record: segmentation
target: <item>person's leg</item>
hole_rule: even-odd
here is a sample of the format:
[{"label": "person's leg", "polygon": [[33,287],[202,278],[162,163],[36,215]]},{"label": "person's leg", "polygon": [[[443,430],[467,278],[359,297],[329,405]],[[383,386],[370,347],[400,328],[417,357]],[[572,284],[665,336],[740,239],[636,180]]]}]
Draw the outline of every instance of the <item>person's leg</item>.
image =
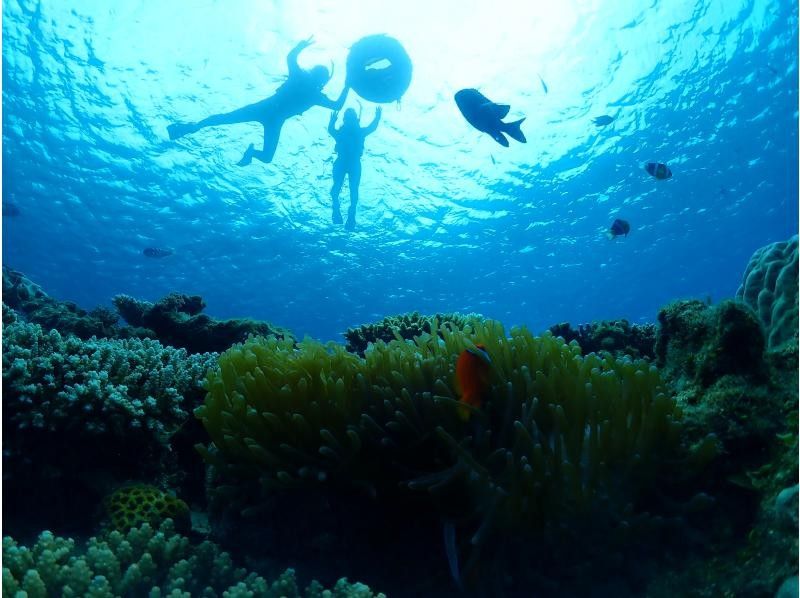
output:
[{"label": "person's leg", "polygon": [[348,171],[350,194],[350,206],[348,212],[348,217],[345,226],[348,230],[353,230],[355,226],[356,209],[359,198],[359,189],[361,174],[361,166],[360,159],[356,158],[352,162]]},{"label": "person's leg", "polygon": [[167,129],[171,140],[175,140],[185,135],[196,132],[205,127],[234,124],[246,122],[258,121],[264,101],[258,103],[248,105],[230,112],[212,115],[196,123],[174,123],[168,126]]},{"label": "person's leg", "polygon": [[340,209],[339,196],[343,185],[346,172],[342,160],[337,158],[334,162],[333,169],[333,185],[331,190],[332,206],[332,219],[334,224],[341,224],[343,222]]},{"label": "person's leg", "polygon": [[253,158],[257,159],[265,163],[270,163],[274,156],[279,140],[282,127],[284,121],[268,121],[262,123],[264,127],[264,138],[262,150],[255,150],[254,144],[250,144],[242,159],[237,165],[244,166],[250,164]]}]

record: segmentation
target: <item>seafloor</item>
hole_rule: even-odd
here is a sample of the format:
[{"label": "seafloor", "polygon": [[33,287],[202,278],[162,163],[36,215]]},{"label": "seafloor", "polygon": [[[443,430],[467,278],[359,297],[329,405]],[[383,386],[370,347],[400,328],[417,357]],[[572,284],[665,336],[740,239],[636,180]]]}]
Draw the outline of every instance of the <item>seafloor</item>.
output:
[{"label": "seafloor", "polygon": [[[636,325],[620,319],[576,327],[560,322],[539,336],[470,314],[402,315],[346,331],[346,346],[297,340],[291,332],[266,322],[208,318],[202,298],[174,293],[155,303],[118,295],[113,307],[88,311],[51,297],[21,273],[3,270],[3,596],[412,596],[798,596],[798,242],[796,238],[760,249],[746,266],[737,297],[717,303],[680,299],[660,309],[656,325]],[[491,358],[478,404],[466,408],[455,382],[458,356],[480,343]]]}]

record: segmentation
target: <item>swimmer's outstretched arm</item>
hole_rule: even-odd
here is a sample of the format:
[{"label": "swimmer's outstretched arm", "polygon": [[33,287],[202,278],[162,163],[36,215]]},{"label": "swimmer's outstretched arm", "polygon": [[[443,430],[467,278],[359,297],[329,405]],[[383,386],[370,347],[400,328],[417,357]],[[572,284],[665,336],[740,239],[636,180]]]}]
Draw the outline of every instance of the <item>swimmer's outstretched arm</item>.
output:
[{"label": "swimmer's outstretched arm", "polygon": [[375,115],[372,122],[368,126],[363,129],[364,136],[368,135],[372,133],[376,130],[378,125],[381,118],[382,111],[381,107],[377,107],[376,110]]},{"label": "swimmer's outstretched arm", "polygon": [[317,104],[317,105],[331,109],[337,112],[341,109],[344,104],[350,88],[346,82],[345,85],[340,95],[336,100],[332,100],[323,94],[320,94],[321,97]]},{"label": "swimmer's outstretched arm", "polygon": [[313,35],[307,39],[300,42],[287,54],[287,63],[289,75],[295,74],[301,70],[298,64],[297,59],[301,51],[313,43]]},{"label": "swimmer's outstretched arm", "polygon": [[330,135],[335,137],[337,132],[335,126],[336,120],[338,116],[338,111],[333,111],[329,120],[328,128],[328,132]]}]

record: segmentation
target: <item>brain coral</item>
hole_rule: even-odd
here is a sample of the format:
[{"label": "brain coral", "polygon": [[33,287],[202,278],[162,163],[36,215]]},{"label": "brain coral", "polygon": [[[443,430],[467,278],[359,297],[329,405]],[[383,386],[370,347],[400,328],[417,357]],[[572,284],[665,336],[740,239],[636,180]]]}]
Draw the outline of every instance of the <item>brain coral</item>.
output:
[{"label": "brain coral", "polygon": [[737,291],[736,298],[745,303],[755,310],[765,328],[769,348],[774,348],[797,336],[798,320],[798,237],[796,235],[787,241],[774,243],[758,249],[751,258],[744,273],[742,284]]}]

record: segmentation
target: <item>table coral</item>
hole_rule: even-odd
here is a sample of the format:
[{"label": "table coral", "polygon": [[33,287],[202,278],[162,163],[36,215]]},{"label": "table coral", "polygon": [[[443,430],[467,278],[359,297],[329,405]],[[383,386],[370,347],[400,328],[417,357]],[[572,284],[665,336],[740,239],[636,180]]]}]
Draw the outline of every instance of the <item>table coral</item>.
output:
[{"label": "table coral", "polygon": [[21,273],[4,266],[2,274],[3,303],[23,313],[28,321],[39,324],[46,329],[57,329],[63,334],[73,334],[85,340],[93,336],[104,337],[115,337],[121,332],[117,324],[119,316],[110,309],[99,307],[89,312],[80,308],[72,302],[59,301],[49,296],[37,285]]},{"label": "table coral", "polygon": [[124,319],[132,326],[148,330],[164,344],[185,349],[191,353],[223,351],[235,343],[244,341],[250,335],[272,335],[290,338],[289,332],[266,322],[247,319],[236,319],[218,320],[201,313],[205,307],[205,303],[200,296],[190,296],[178,293],[171,293],[155,303],[139,300],[126,295],[117,295],[113,300],[114,305]]},{"label": "table coral", "polygon": [[797,339],[798,323],[798,237],[796,235],[784,242],[777,242],[758,249],[751,258],[744,273],[742,283],[736,293],[736,299],[745,303],[755,310],[765,328],[769,347],[774,348],[793,338]]},{"label": "table coral", "polygon": [[55,536],[49,531],[42,532],[32,547],[21,546],[10,537],[3,537],[3,563],[2,586],[4,596],[18,596],[21,591],[30,598],[50,596],[92,596],[101,597],[128,596],[233,597],[294,598],[385,598],[383,594],[374,594],[364,583],[349,584],[346,579],[340,579],[332,590],[326,590],[317,582],[312,582],[304,593],[299,590],[294,571],[290,568],[272,583],[255,573],[236,567],[230,555],[208,541],[195,545],[187,538],[175,532],[172,521],[168,519],[156,530],[147,523],[123,533],[115,530],[104,536],[90,538],[84,550],[79,550],[73,540]]}]

